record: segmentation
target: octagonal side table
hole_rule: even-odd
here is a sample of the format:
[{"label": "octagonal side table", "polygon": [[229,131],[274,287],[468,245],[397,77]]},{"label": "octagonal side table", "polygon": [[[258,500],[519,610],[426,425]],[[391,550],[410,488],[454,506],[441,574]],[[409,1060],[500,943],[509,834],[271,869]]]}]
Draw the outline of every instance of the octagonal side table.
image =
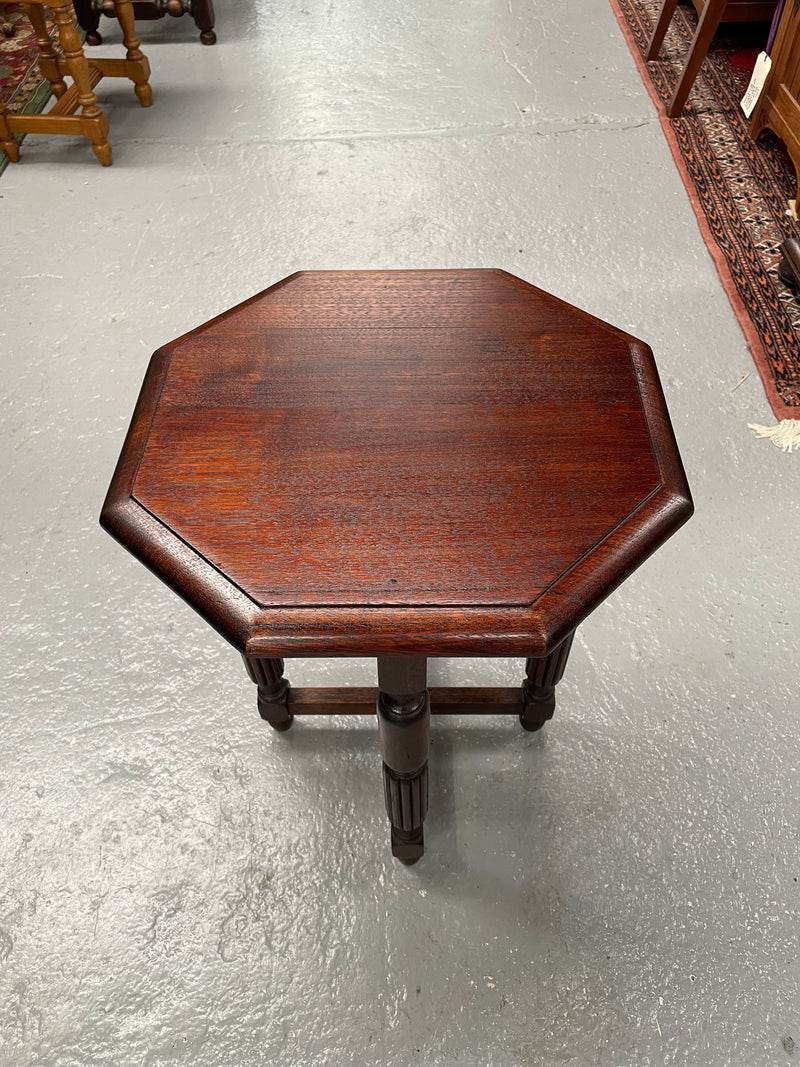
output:
[{"label": "octagonal side table", "polygon": [[[553,714],[556,693],[579,622],[692,514],[691,500],[650,350],[636,339],[503,271],[465,271],[309,272],[297,273],[159,350],[152,359],[101,517],[101,524],[237,648],[258,691],[259,714],[277,730],[289,729],[295,714],[377,713],[383,754],[384,793],[394,856],[409,864],[422,856],[427,799],[430,712],[516,714],[525,729],[538,730]],[[517,656],[526,657],[521,688],[427,688],[426,663],[429,656]],[[378,686],[373,689],[293,689],[284,675],[284,657],[376,656]]]}]

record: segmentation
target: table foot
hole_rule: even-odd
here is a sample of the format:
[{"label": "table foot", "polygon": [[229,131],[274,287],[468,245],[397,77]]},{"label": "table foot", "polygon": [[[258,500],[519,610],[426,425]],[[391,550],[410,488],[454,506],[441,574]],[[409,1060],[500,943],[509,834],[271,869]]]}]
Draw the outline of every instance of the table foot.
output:
[{"label": "table foot", "polygon": [[96,157],[103,166],[110,166],[112,162],[112,145],[104,139],[100,141],[92,143],[92,150]]},{"label": "table foot", "polygon": [[555,709],[555,687],[542,687],[534,686],[526,681],[523,685],[524,703],[524,709],[519,718],[520,723],[525,730],[532,732],[540,730],[553,716]]},{"label": "table foot", "polygon": [[422,826],[415,830],[409,831],[404,831],[392,825],[391,832],[391,847],[392,855],[406,866],[414,865],[424,854],[424,830]]},{"label": "table foot", "polygon": [[522,685],[524,706],[519,722],[525,730],[532,732],[540,730],[553,716],[556,704],[555,695],[555,687],[562,679],[574,638],[574,631],[555,649],[547,657],[526,659],[526,678]]},{"label": "table foot", "polygon": [[12,162],[18,162],[19,158],[19,145],[8,126],[6,119],[7,112],[0,100],[0,149],[7,157]]},{"label": "table foot", "polygon": [[284,660],[275,658],[257,658],[242,656],[249,676],[258,686],[258,710],[261,718],[270,724],[276,731],[283,732],[289,729],[294,718],[288,707],[290,688],[289,681],[283,676]]},{"label": "table foot", "polygon": [[426,685],[426,658],[389,656],[378,658],[378,678],[379,688],[377,707],[383,757],[384,796],[387,814],[391,825],[391,846],[393,856],[408,866],[417,862],[424,853],[423,825],[428,806],[428,763],[430,700]]}]

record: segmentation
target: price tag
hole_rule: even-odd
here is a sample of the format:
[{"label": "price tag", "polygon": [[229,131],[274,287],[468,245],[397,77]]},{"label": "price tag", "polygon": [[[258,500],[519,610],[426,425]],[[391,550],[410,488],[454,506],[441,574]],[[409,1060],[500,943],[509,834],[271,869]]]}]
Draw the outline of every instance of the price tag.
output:
[{"label": "price tag", "polygon": [[749,85],[740,105],[745,115],[749,119],[761,93],[772,64],[771,57],[765,52],[761,52],[757,59]]}]

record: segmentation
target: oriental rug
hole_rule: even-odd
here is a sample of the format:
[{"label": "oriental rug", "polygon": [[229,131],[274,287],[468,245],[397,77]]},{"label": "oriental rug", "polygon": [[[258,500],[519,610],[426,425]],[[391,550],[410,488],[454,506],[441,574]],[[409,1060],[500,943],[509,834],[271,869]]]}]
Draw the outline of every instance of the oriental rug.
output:
[{"label": "oriental rug", "polygon": [[[692,3],[678,5],[658,61],[646,63],[644,58],[661,0],[609,0],[647,88],[659,111],[661,124],[695,212],[703,236],[744,333],[772,409],[779,419],[800,419],[800,295],[778,279],[779,246],[786,238],[800,236],[800,227],[788,210],[796,194],[796,180],[791,162],[779,141],[769,133],[753,143],[740,103],[750,77],[742,46],[765,43],[768,27],[759,27],[760,41],[752,39],[753,27],[721,27],[696,80],[681,118],[669,119],[665,110],[698,23]],[[744,40],[741,33],[750,32],[751,40]]]}]

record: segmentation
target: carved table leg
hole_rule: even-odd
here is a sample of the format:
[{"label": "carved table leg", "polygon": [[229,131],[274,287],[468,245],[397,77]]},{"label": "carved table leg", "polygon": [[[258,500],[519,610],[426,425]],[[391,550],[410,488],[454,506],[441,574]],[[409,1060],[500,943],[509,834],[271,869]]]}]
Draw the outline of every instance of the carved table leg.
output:
[{"label": "carved table leg", "polygon": [[293,722],[293,716],[288,707],[290,684],[283,675],[284,663],[282,659],[255,658],[243,656],[246,669],[251,679],[258,687],[258,712],[276,731],[287,731]]},{"label": "carved table leg", "polygon": [[378,693],[377,709],[382,745],[384,788],[386,808],[391,825],[391,853],[408,866],[416,862],[424,853],[423,824],[428,804],[428,762],[430,702],[426,686],[426,659],[422,657],[378,656]]},{"label": "carved table leg", "polygon": [[522,686],[525,705],[520,718],[521,725],[528,731],[537,731],[553,716],[555,708],[555,688],[563,676],[574,636],[574,631],[555,649],[548,656],[538,659],[530,658],[526,660],[526,679]]}]

